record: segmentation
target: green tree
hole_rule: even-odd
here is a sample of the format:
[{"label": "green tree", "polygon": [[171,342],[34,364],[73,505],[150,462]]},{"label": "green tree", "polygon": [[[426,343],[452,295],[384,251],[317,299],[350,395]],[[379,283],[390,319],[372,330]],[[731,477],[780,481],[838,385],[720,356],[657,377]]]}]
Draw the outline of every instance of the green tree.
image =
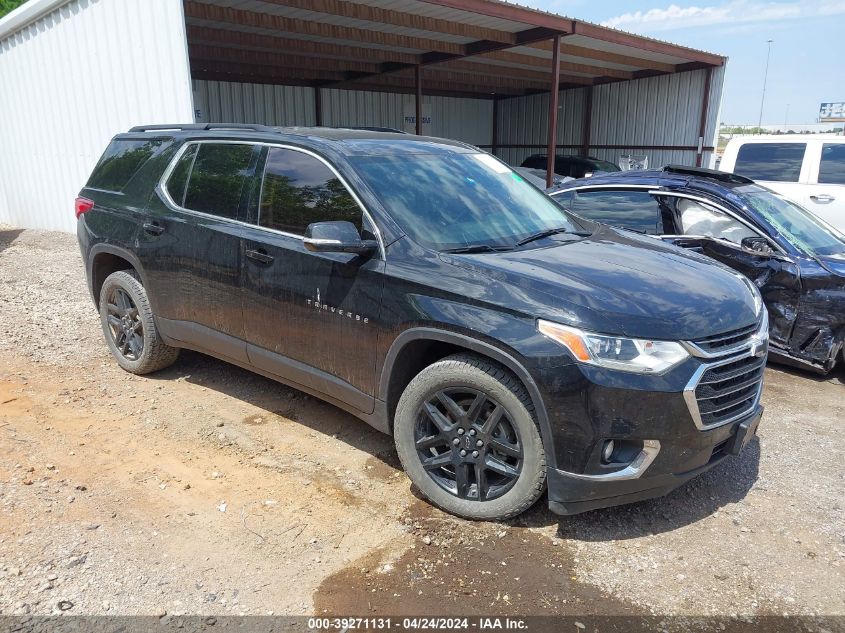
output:
[{"label": "green tree", "polygon": [[2,17],[23,4],[27,0],[0,0],[0,17]]}]

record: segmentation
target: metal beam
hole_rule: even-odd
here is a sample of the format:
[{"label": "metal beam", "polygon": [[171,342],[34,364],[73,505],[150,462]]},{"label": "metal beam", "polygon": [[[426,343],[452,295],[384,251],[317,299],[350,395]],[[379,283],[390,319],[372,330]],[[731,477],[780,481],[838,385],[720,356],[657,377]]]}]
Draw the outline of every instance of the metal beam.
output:
[{"label": "metal beam", "polygon": [[498,147],[498,121],[499,103],[500,99],[494,97],[493,101],[492,124],[492,140],[491,153],[496,156]]},{"label": "metal beam", "polygon": [[421,0],[427,3],[478,14],[489,17],[494,17],[563,32],[573,32],[575,21],[564,17],[503,2],[490,2],[486,0]]},{"label": "metal beam", "polygon": [[[597,61],[601,61],[640,68],[657,70],[668,73],[675,72],[675,65],[667,63],[615,53],[573,45],[565,42],[560,45],[561,55],[572,56]],[[551,51],[553,46],[547,41],[528,44],[527,47],[540,50]]]},{"label": "metal beam", "polygon": [[414,29],[482,40],[490,40],[498,42],[515,43],[514,33],[447,20],[429,17],[360,3],[341,0],[263,0],[272,4],[353,19]]},{"label": "metal beam", "polygon": [[664,42],[630,34],[621,31],[584,22],[577,21],[572,32],[575,34],[609,43],[615,44],[653,53],[682,58],[691,62],[701,62],[713,66],[723,66],[725,59],[721,56]]},{"label": "metal beam", "polygon": [[584,117],[582,135],[582,146],[581,150],[584,157],[587,157],[589,154],[591,138],[592,114],[593,100],[593,88],[589,86],[586,90],[585,98]]},{"label": "metal beam", "polygon": [[387,51],[375,48],[288,38],[237,31],[199,27],[188,25],[187,30],[189,44],[195,46],[214,46],[232,49],[288,54],[299,54],[314,57],[334,58],[345,60],[368,61],[375,63],[397,63],[409,66],[417,63],[417,55],[410,53]]},{"label": "metal beam", "polygon": [[[548,69],[549,58],[507,51],[497,51],[480,55],[474,59],[494,62],[500,62],[530,67]],[[561,71],[578,72],[603,77],[612,77],[624,79],[633,79],[633,72],[594,65],[561,61],[560,66]]]},{"label": "metal beam", "polygon": [[[186,0],[184,4],[187,23],[189,27],[188,40],[191,40],[190,27],[199,28],[207,22],[215,22],[214,27],[227,33],[246,33],[231,27],[258,28],[277,32],[293,39],[295,35],[301,35],[325,38],[350,43],[371,44],[381,46],[458,54],[463,53],[463,45],[430,38],[402,35],[374,30],[330,24],[326,23],[200,3],[193,0]],[[203,23],[195,25],[195,21]]]},{"label": "metal beam", "polygon": [[713,68],[708,68],[706,72],[701,111],[698,145],[696,160],[696,166],[701,168],[703,160],[704,145],[707,123]]},{"label": "metal beam", "polygon": [[559,62],[560,35],[556,35],[554,38],[552,63],[551,68],[552,80],[549,104],[548,129],[548,144],[546,184],[547,188],[552,186],[553,180],[555,161],[557,137],[557,120],[559,96]]},{"label": "metal beam", "polygon": [[415,123],[416,133],[418,136],[422,135],[422,67],[418,64],[415,68]]}]

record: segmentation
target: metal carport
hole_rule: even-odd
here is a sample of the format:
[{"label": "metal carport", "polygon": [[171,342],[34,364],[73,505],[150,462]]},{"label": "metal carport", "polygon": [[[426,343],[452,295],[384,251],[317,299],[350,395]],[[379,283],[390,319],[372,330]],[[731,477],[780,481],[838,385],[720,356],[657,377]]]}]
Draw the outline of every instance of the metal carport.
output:
[{"label": "metal carport", "polygon": [[32,0],[0,21],[0,107],[5,114],[0,123],[0,184],[7,201],[0,209],[0,220],[23,226],[74,230],[69,205],[111,135],[134,125],[166,121],[249,122],[276,125],[356,125],[398,127],[462,140],[483,147],[513,164],[540,150],[587,154],[616,161],[622,153],[647,153],[653,165],[669,163],[708,164],[716,131],[725,61],[723,57],[495,0],[162,0],[140,3],[130,0]]}]

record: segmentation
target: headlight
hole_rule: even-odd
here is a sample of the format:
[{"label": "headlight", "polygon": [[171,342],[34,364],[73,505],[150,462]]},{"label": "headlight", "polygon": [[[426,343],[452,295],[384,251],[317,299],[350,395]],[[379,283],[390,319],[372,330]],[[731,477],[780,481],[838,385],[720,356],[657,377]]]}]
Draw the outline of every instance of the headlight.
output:
[{"label": "headlight", "polygon": [[676,342],[668,341],[634,339],[596,334],[539,319],[538,328],[540,332],[567,348],[579,362],[635,373],[663,373],[687,359],[689,355],[683,346]]}]

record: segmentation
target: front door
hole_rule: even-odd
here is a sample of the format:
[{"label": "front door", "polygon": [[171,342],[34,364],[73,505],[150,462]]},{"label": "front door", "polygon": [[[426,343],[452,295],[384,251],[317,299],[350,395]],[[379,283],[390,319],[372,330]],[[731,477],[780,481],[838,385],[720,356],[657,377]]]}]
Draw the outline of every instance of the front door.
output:
[{"label": "front door", "polygon": [[352,405],[364,413],[371,413],[374,407],[377,330],[383,279],[384,262],[380,253],[368,257],[339,253],[312,253],[305,248],[302,239],[307,226],[316,221],[349,220],[367,237],[373,231],[359,204],[335,171],[322,159],[296,148],[269,147],[265,152],[262,183],[250,206],[250,220],[254,227],[245,235],[244,324],[250,362],[259,368]]},{"label": "front door", "polygon": [[242,251],[242,220],[260,150],[252,144],[203,142],[187,144],[163,185],[158,188],[146,213],[138,248],[158,323],[164,334],[186,344],[242,362],[246,361],[241,289]]},{"label": "front door", "polygon": [[700,200],[681,197],[662,196],[669,208],[674,205],[676,229],[675,233],[685,237],[667,236],[663,238],[680,246],[691,248],[734,269],[755,283],[769,312],[770,322],[770,336],[773,343],[781,347],[787,347],[795,321],[801,296],[801,280],[799,267],[789,259],[774,252],[761,252],[741,245],[744,238],[767,239],[760,232],[724,211]]}]

